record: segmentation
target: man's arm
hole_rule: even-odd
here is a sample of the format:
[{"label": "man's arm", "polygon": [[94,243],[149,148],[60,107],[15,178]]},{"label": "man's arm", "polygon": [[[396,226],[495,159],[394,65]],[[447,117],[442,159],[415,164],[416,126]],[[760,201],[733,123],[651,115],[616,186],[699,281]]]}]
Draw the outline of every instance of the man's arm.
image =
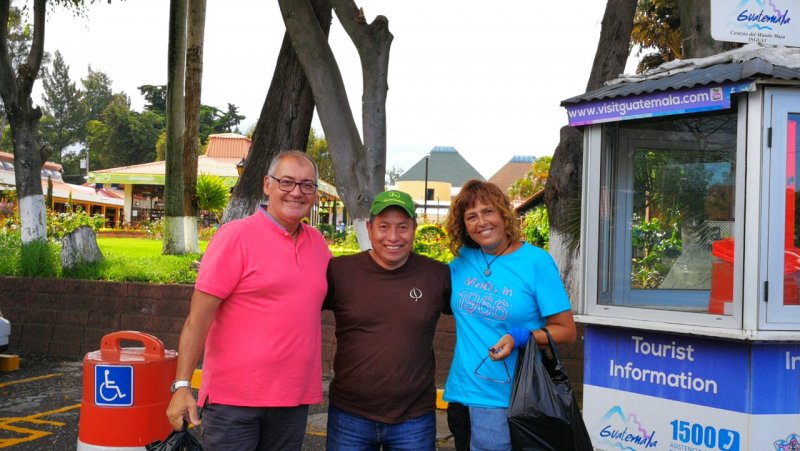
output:
[{"label": "man's arm", "polygon": [[[200,357],[204,349],[205,341],[216,311],[223,299],[195,290],[192,296],[189,314],[185,322],[180,336],[176,380],[191,380]],[[174,430],[182,429],[184,420],[196,425],[200,424],[197,408],[197,404],[190,387],[179,389],[173,394],[167,410],[167,416]]]}]

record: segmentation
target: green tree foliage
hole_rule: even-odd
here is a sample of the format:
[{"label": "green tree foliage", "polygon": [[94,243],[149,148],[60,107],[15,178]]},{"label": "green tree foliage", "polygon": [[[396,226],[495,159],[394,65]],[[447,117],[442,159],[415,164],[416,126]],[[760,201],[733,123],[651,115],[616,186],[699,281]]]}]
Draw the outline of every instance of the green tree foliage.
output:
[{"label": "green tree foliage", "polygon": [[549,249],[549,219],[547,211],[543,205],[528,212],[522,222],[521,229],[524,241],[544,249]]},{"label": "green tree foliage", "polygon": [[238,114],[238,107],[229,103],[228,108],[226,112],[214,107],[206,105],[201,105],[200,118],[200,127],[199,136],[201,145],[205,145],[210,134],[233,132],[240,133],[238,126],[246,116]]},{"label": "green tree foliage", "polygon": [[156,161],[164,161],[166,154],[166,146],[167,148],[166,139],[166,130],[163,130],[159,135],[156,144]]},{"label": "green tree foliage", "polygon": [[[213,106],[201,105],[199,123],[199,139],[202,147],[207,143],[209,134],[233,132],[239,133],[238,125],[247,117],[238,113],[239,108],[236,105],[228,103],[226,112]],[[144,111],[151,111],[166,116],[166,85],[143,85],[138,87],[139,91],[145,99]],[[160,154],[159,160],[164,160],[163,154]]]},{"label": "green tree foliage", "polygon": [[328,147],[328,143],[324,136],[318,137],[315,130],[311,127],[310,131],[306,152],[317,164],[319,171],[319,178],[335,186],[335,174],[331,157],[330,151]]},{"label": "green tree foliage", "polygon": [[552,161],[552,156],[544,156],[535,159],[531,165],[531,169],[520,179],[514,182],[509,188],[509,194],[512,198],[519,199],[524,199],[529,197],[543,189],[544,189],[549,173],[550,166]]},{"label": "green tree foliage", "polygon": [[155,161],[156,153],[156,142],[165,125],[163,116],[153,111],[146,111],[142,113],[131,110],[129,100],[124,94],[115,94],[111,102],[101,116],[101,120],[90,121],[87,125],[87,143],[94,167],[105,168],[116,167]]},{"label": "green tree foliage", "polygon": [[[83,86],[83,92],[82,101],[87,120],[99,120],[103,112],[113,99],[112,82],[109,76],[105,73],[101,71],[94,71],[90,64],[86,77],[80,80]],[[85,129],[84,131],[84,140],[85,138]]]},{"label": "green tree foliage", "polygon": [[148,84],[137,87],[147,103],[144,106],[145,111],[153,111],[166,116],[166,106],[167,92],[166,85],[151,85]]},{"label": "green tree foliage", "polygon": [[80,141],[85,117],[85,112],[81,99],[83,95],[69,76],[69,67],[64,61],[60,52],[56,50],[52,67],[44,67],[42,76],[43,92],[42,98],[43,104],[43,116],[41,120],[39,130],[41,138],[52,150],[51,159],[56,162],[61,162],[63,152],[67,147]]},{"label": "green tree foliage", "polygon": [[680,29],[680,16],[677,0],[639,0],[634,18],[634,23],[631,35],[631,43],[640,47],[637,56],[644,54],[637,68],[637,74],[672,60],[683,58],[682,37]]},{"label": "green tree foliage", "polygon": [[230,190],[221,177],[206,174],[202,174],[198,177],[196,188],[197,202],[199,210],[206,211],[215,214],[219,218],[228,202],[230,195]]}]

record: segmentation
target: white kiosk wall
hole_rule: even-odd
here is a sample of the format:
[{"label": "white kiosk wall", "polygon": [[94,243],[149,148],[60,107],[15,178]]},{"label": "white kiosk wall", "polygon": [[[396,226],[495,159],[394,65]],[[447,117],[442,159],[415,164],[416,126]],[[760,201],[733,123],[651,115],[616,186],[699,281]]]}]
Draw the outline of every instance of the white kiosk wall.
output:
[{"label": "white kiosk wall", "polygon": [[[800,194],[797,123],[800,119],[800,83],[754,79],[595,102],[569,108],[570,118],[582,116],[585,136],[582,235],[583,296],[577,318],[586,324],[583,416],[597,450],[800,450],[800,204]],[[636,115],[635,107],[653,104],[658,96],[671,99],[672,110]],[[624,117],[589,117],[591,112],[625,109]]]}]

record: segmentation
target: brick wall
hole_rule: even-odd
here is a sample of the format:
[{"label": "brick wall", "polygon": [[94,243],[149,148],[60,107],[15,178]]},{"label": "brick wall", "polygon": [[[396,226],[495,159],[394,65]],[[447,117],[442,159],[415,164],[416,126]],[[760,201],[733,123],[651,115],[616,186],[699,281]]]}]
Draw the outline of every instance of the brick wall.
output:
[{"label": "brick wall", "polygon": [[[122,330],[137,330],[149,333],[161,339],[168,349],[177,349],[179,335],[189,309],[193,285],[162,285],[74,280],[0,277],[0,310],[11,323],[10,351],[20,354],[35,354],[80,359],[88,352],[99,349],[101,337],[111,332]],[[437,386],[443,387],[448,372],[455,342],[455,325],[452,317],[442,317],[438,322],[434,345],[437,363],[436,378]],[[580,338],[576,345],[560,347],[560,353],[578,395],[582,392],[583,370],[583,326],[579,325],[578,334]],[[330,312],[323,312],[322,326],[323,346],[323,373],[330,376],[335,348],[335,322]]]}]

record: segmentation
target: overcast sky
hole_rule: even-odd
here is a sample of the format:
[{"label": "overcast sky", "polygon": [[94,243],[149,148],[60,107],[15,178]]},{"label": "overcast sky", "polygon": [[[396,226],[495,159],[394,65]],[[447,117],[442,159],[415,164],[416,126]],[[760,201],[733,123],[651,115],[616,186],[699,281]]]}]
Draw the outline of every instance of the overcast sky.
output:
[{"label": "overcast sky", "polygon": [[[597,44],[605,2],[597,0],[562,0],[556,3],[527,0],[480,1],[472,0],[359,0],[369,22],[377,15],[386,15],[394,39],[391,49],[387,106],[388,136],[387,167],[409,168],[435,146],[454,146],[484,177],[490,177],[514,155],[552,155],[567,116],[559,101],[584,92]],[[45,46],[49,52],[61,51],[73,81],[85,76],[89,65],[109,75],[115,92],[123,91],[130,96],[133,108],[140,111],[144,102],[136,87],[145,84],[166,84],[168,0],[130,0],[88,5],[88,18],[77,18],[64,10],[55,10],[48,19]],[[285,28],[276,1],[250,0],[208,0],[205,39],[202,102],[224,110],[228,102],[237,105],[246,117],[241,131],[256,123],[267,92]],[[344,78],[353,112],[360,127],[361,73],[357,52],[334,16],[330,41]],[[317,119],[312,126],[323,133]],[[40,102],[40,94],[34,94],[34,102]]]}]

